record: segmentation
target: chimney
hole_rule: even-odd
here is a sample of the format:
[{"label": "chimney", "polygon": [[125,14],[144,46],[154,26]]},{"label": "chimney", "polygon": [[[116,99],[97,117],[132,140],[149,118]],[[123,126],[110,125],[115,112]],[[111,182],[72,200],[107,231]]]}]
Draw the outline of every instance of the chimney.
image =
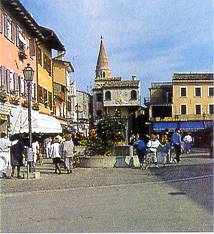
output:
[{"label": "chimney", "polygon": [[134,74],[132,77],[133,82],[135,79],[136,81],[136,76]]}]

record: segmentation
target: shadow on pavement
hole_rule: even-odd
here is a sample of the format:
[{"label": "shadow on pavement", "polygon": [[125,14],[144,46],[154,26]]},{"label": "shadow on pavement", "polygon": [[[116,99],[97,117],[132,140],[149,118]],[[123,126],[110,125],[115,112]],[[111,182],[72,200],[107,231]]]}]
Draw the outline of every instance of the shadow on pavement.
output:
[{"label": "shadow on pavement", "polygon": [[158,168],[160,169],[153,168],[149,169],[152,175],[158,177],[159,181],[164,181],[174,187],[178,192],[167,193],[170,196],[179,196],[178,199],[181,199],[180,195],[184,195],[188,196],[192,200],[208,210],[211,213],[213,213],[213,163],[210,163],[201,165],[183,165],[181,163],[174,166],[168,166],[165,168]]}]

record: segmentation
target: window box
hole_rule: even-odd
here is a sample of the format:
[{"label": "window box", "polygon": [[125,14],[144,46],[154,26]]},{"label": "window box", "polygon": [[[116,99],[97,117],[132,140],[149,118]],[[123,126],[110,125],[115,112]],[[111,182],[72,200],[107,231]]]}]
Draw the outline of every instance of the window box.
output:
[{"label": "window box", "polygon": [[19,103],[20,99],[16,96],[11,96],[9,100],[10,103],[14,105],[19,105]]},{"label": "window box", "polygon": [[25,59],[27,59],[27,56],[24,49],[19,49],[18,55],[20,60],[23,61]]},{"label": "window box", "polygon": [[32,105],[32,109],[35,110],[39,110],[39,103],[33,102]]}]

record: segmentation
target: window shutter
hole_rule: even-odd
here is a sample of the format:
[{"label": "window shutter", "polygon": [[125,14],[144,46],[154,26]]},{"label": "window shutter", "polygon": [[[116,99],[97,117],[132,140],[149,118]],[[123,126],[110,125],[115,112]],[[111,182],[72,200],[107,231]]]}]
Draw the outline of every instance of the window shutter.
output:
[{"label": "window shutter", "polygon": [[14,90],[16,95],[20,94],[19,93],[19,91],[18,93],[19,89],[18,85],[19,87],[18,82],[18,74],[16,73],[13,74],[14,86]]},{"label": "window shutter", "polygon": [[19,27],[20,26],[16,25],[16,46],[19,47]]},{"label": "window shutter", "polygon": [[6,72],[6,90],[8,94],[10,91],[10,70],[7,69]]},{"label": "window shutter", "polygon": [[17,87],[18,92],[17,92],[20,97],[21,95],[21,85],[22,87],[21,82],[21,78],[22,77],[18,76],[18,89]]},{"label": "window shutter", "polygon": [[33,84],[34,88],[34,92],[33,93],[34,99],[36,99],[36,83]]},{"label": "window shutter", "polygon": [[2,90],[5,90],[6,88],[6,69],[3,65],[2,68],[2,85],[1,83],[2,87]]},{"label": "window shutter", "polygon": [[15,25],[13,21],[12,20],[11,28],[12,26],[11,31],[11,39],[14,44],[15,42]]},{"label": "window shutter", "polygon": [[3,29],[2,25],[2,21],[3,23],[2,18],[2,12],[0,8],[0,33],[2,33],[2,27]]},{"label": "window shutter", "polygon": [[36,56],[35,55],[35,42],[34,38],[30,38],[29,43],[29,49],[30,57]]},{"label": "window shutter", "polygon": [[5,37],[8,37],[8,21],[7,16],[8,15],[4,14],[4,33]]}]

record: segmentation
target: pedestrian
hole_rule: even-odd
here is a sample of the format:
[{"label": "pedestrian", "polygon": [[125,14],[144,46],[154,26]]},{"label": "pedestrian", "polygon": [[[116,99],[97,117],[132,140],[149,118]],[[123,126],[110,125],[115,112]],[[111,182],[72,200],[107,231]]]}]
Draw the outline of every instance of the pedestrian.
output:
[{"label": "pedestrian", "polygon": [[159,168],[158,163],[157,154],[157,150],[160,145],[161,145],[159,140],[158,139],[157,135],[153,133],[151,136],[150,140],[148,141],[147,146],[149,150],[149,153],[151,153],[152,158],[155,164],[155,167],[158,168]]},{"label": "pedestrian", "polygon": [[163,167],[165,167],[166,163],[169,163],[170,161],[170,143],[168,129],[164,129],[166,130],[162,133],[161,137],[160,142],[162,146],[160,147],[160,151],[162,156],[163,162]]},{"label": "pedestrian", "polygon": [[181,148],[181,142],[182,144],[180,130],[179,128],[176,128],[174,133],[173,134],[171,138],[171,143],[174,148],[176,156],[176,162],[178,163],[180,162]]},{"label": "pedestrian", "polygon": [[51,143],[52,141],[51,137],[46,137],[48,138],[45,138],[44,142],[44,146],[45,150],[46,158],[50,158],[51,157],[50,154]]},{"label": "pedestrian", "polygon": [[38,159],[38,156],[40,152],[39,153],[40,148],[39,144],[37,140],[34,140],[32,144],[33,159],[33,167],[35,171],[35,165]]},{"label": "pedestrian", "polygon": [[11,143],[9,139],[8,139],[6,134],[5,133],[1,133],[0,136],[0,178],[10,178],[7,175],[9,166],[10,150]]},{"label": "pedestrian", "polygon": [[16,140],[12,142],[11,151],[10,150],[11,154],[11,162],[12,170],[11,177],[14,177],[15,171],[16,166],[17,168],[17,178],[23,178],[20,175],[20,167],[23,166],[23,156],[24,146],[21,140],[22,139],[17,139],[19,140]]},{"label": "pedestrian", "polygon": [[63,151],[65,159],[65,164],[67,171],[68,175],[70,173],[72,173],[73,164],[74,150],[74,144],[72,138],[69,136],[68,135],[65,139],[65,140],[63,144]]},{"label": "pedestrian", "polygon": [[134,148],[135,146],[136,150],[140,164],[140,168],[143,169],[144,163],[144,158],[146,153],[147,147],[148,139],[145,135],[141,134],[139,135],[138,133],[137,136],[136,136],[138,140],[134,143]]},{"label": "pedestrian", "polygon": [[53,164],[55,165],[55,173],[57,174],[61,174],[60,163],[61,162],[60,149],[59,139],[56,136],[53,141],[53,144],[51,146],[51,156],[53,160]]},{"label": "pedestrian", "polygon": [[184,145],[184,150],[187,154],[190,153],[192,147],[193,139],[191,135],[189,134],[191,133],[187,133],[184,137],[183,139]]}]

